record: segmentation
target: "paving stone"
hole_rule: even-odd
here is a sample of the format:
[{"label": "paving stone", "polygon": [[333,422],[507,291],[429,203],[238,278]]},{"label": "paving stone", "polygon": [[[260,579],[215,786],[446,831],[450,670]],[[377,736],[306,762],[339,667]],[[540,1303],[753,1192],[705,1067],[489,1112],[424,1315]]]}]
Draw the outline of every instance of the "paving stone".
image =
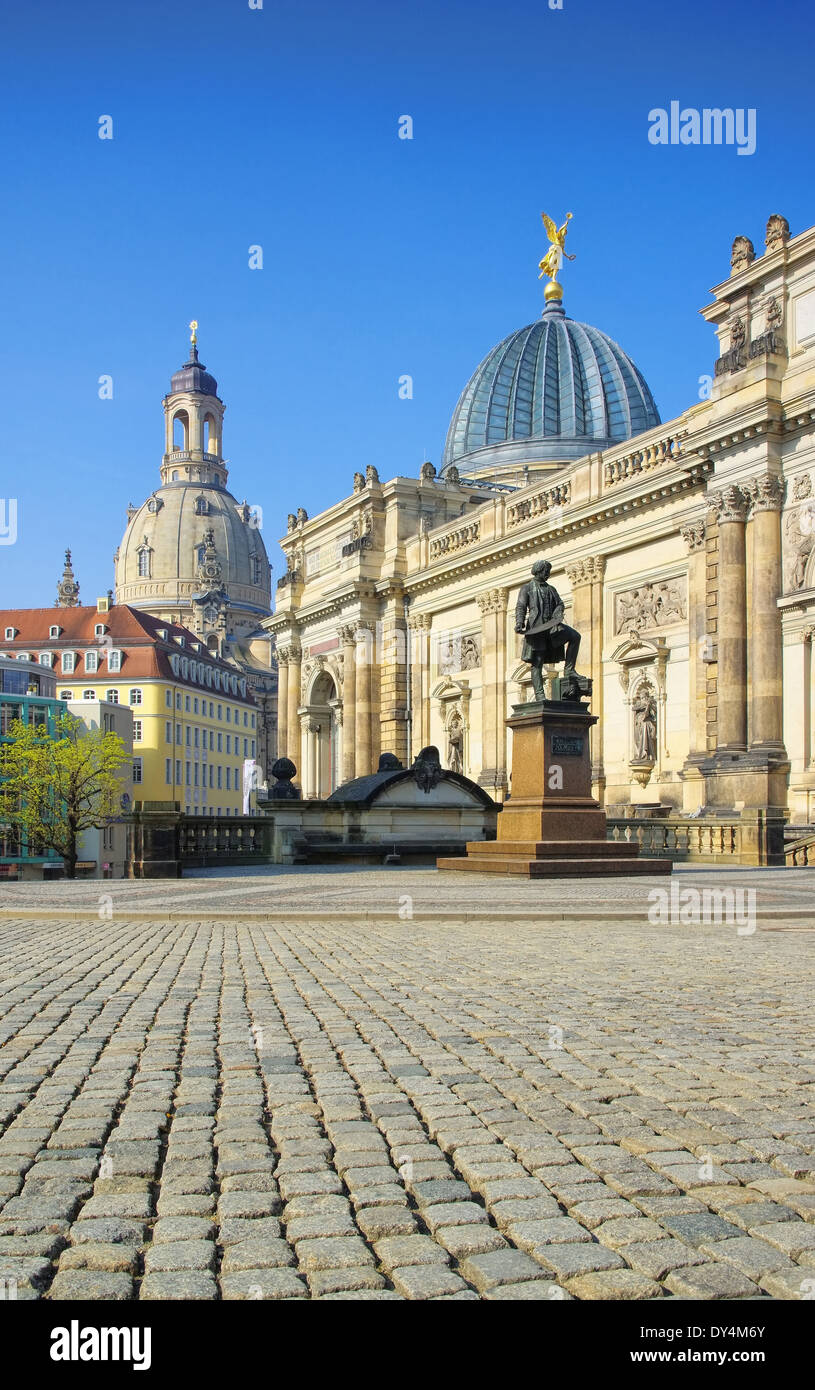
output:
[{"label": "paving stone", "polygon": [[688,1268],[677,1269],[669,1273],[664,1280],[665,1287],[677,1297],[708,1300],[725,1299],[742,1299],[754,1296],[759,1292],[758,1285],[727,1264],[716,1262]]},{"label": "paving stone", "polygon": [[609,1250],[597,1243],[586,1244],[554,1245],[536,1247],[535,1257],[538,1262],[564,1280],[579,1274],[623,1267],[625,1262],[616,1252]]},{"label": "paving stone", "polygon": [[789,1266],[790,1262],[786,1256],[765,1241],[747,1236],[741,1236],[723,1241],[719,1241],[702,1244],[700,1248],[701,1252],[732,1265],[750,1279],[759,1282],[764,1275]]},{"label": "paving stone", "polygon": [[738,1228],[722,1217],[708,1212],[686,1214],[662,1217],[663,1224],[668,1231],[687,1244],[699,1248],[709,1243],[731,1238],[738,1234]]},{"label": "paving stone", "polygon": [[213,1266],[215,1258],[215,1247],[212,1241],[196,1239],[167,1241],[163,1244],[152,1244],[146,1251],[144,1265],[146,1274],[182,1270],[208,1270]]},{"label": "paving stone", "polygon": [[311,1271],[308,1276],[309,1289],[313,1297],[318,1298],[342,1292],[350,1293],[385,1289],[385,1279],[370,1266]]},{"label": "paving stone", "polygon": [[89,1241],[67,1248],[61,1255],[59,1261],[59,1271],[78,1269],[101,1271],[135,1273],[137,1264],[137,1247],[121,1243],[113,1244],[94,1243]]},{"label": "paving stone", "polygon": [[815,1278],[805,1269],[788,1266],[765,1274],[758,1280],[762,1290],[774,1299],[789,1300],[812,1300],[815,1289]]},{"label": "paving stone", "polygon": [[374,1242],[374,1249],[377,1259],[386,1271],[407,1266],[425,1264],[435,1264],[446,1265],[449,1261],[445,1250],[428,1236],[417,1234],[403,1236],[385,1237]]},{"label": "paving stone", "polygon": [[444,1226],[435,1233],[436,1241],[455,1259],[461,1261],[469,1256],[507,1248],[507,1242],[500,1233],[488,1224]]},{"label": "paving stone", "polygon": [[330,1238],[304,1239],[297,1244],[297,1259],[302,1271],[320,1270],[373,1265],[373,1256],[363,1240],[357,1236],[343,1236]]},{"label": "paving stone", "polygon": [[672,1237],[668,1237],[654,1241],[627,1244],[622,1251],[626,1261],[637,1271],[653,1279],[661,1279],[671,1271],[683,1267],[705,1263],[707,1257],[694,1247]]},{"label": "paving stone", "polygon": [[469,1292],[467,1285],[462,1278],[451,1270],[442,1266],[423,1264],[396,1268],[391,1271],[391,1277],[395,1290],[408,1299],[419,1300],[434,1299]]},{"label": "paving stone", "polygon": [[568,1280],[566,1286],[569,1292],[578,1300],[596,1301],[601,1300],[634,1301],[644,1300],[660,1297],[662,1291],[659,1283],[637,1271],[625,1269],[593,1272],[577,1276]]},{"label": "paving stone", "polygon": [[123,1273],[72,1269],[64,1271],[58,1271],[48,1293],[48,1298],[52,1301],[125,1301],[133,1298],[134,1290],[133,1280],[129,1274]]},{"label": "paving stone", "polygon": [[146,1274],[142,1281],[138,1297],[143,1301],[188,1301],[211,1300],[217,1298],[217,1287],[213,1273],[206,1271],[187,1269],[177,1269],[172,1271],[152,1271]]},{"label": "paving stone", "polygon": [[460,1266],[463,1277],[478,1290],[483,1293],[497,1285],[508,1284],[517,1284],[530,1280],[541,1280],[541,1267],[536,1261],[521,1251],[506,1249],[476,1255],[465,1259]]},{"label": "paving stone", "polygon": [[556,1283],[553,1279],[540,1278],[523,1282],[494,1286],[484,1291],[482,1297],[489,1301],[539,1301],[544,1300],[548,1302],[573,1301],[573,1296],[564,1288]]},{"label": "paving stone", "polygon": [[815,1250],[815,1227],[802,1221],[791,1221],[789,1222],[779,1222],[761,1223],[752,1228],[751,1235],[768,1243],[779,1251],[793,1259],[800,1260],[805,1253]]},{"label": "paving stone", "polygon": [[294,1265],[295,1261],[294,1253],[287,1242],[279,1237],[275,1238],[260,1233],[244,1240],[226,1245],[221,1265],[221,1274],[229,1274],[246,1270],[284,1267]]}]

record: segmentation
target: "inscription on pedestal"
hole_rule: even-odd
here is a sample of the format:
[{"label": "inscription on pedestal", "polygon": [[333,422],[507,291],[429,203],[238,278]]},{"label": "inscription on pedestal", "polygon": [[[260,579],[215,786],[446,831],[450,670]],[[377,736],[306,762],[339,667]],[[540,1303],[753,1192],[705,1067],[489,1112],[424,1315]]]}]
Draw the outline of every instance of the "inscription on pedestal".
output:
[{"label": "inscription on pedestal", "polygon": [[551,735],[551,750],[553,755],[568,756],[582,756],[584,747],[584,741],[582,737],[570,737],[559,735]]}]

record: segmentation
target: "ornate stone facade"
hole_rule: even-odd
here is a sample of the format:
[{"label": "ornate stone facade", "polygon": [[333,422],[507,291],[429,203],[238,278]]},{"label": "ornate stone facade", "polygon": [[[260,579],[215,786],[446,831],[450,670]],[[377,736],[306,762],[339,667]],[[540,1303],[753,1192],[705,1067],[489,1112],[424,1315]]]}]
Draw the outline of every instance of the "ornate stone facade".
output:
[{"label": "ornate stone facade", "polygon": [[[672,420],[575,454],[575,440],[558,440],[555,418],[541,436],[481,442],[472,455],[460,452],[470,438],[461,401],[456,411],[455,464],[383,482],[358,474],[351,495],[289,531],[282,541],[291,580],[278,587],[277,612],[266,622],[290,685],[298,642],[310,652],[334,640],[344,662],[331,678],[343,717],[317,735],[301,730],[297,697],[281,720],[281,746],[302,768],[310,737],[335,742],[338,778],[370,774],[383,750],[406,762],[430,745],[501,800],[508,790],[512,743],[505,720],[529,688],[513,617],[517,594],[536,559],[546,557],[566,608],[565,621],[583,634],[577,669],[593,680],[592,769],[594,792],[608,808],[645,802],[692,813],[704,806],[747,816],[781,808],[798,820],[815,821],[815,652],[808,636],[815,627],[815,498],[815,336],[800,305],[815,301],[815,228],[791,238],[783,218],[771,218],[762,256],[745,236],[736,239],[729,273],[702,314],[718,333],[712,394]],[[308,575],[303,554],[336,555],[338,539],[356,533],[371,541]],[[313,795],[329,792],[326,755],[318,749],[319,776],[305,788]],[[478,369],[479,389],[487,400],[490,357]]]}]

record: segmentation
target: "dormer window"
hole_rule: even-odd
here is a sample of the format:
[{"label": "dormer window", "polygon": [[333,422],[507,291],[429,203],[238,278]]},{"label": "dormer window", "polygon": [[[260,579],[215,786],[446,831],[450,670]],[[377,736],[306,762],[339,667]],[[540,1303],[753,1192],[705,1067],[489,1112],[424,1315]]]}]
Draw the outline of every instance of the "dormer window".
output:
[{"label": "dormer window", "polygon": [[168,641],[168,630],[164,628],[157,629],[157,634],[160,639],[164,641]]},{"label": "dormer window", "polygon": [[49,639],[57,639],[60,637],[62,630],[58,625],[53,625],[49,627]]},{"label": "dormer window", "polygon": [[137,550],[138,560],[138,576],[147,578],[151,577],[152,567],[152,551],[147,542],[146,536],[144,542]]},{"label": "dormer window", "polygon": [[63,673],[74,673],[75,669],[76,654],[72,651],[64,651],[62,654],[62,669]]},{"label": "dormer window", "polygon": [[85,654],[85,669],[87,673],[94,673],[98,672],[99,660],[98,652],[89,650]]},{"label": "dormer window", "polygon": [[111,648],[108,652],[108,668],[109,672],[117,672],[121,670],[122,653],[120,649]]},{"label": "dormer window", "polygon": [[53,664],[53,654],[49,652],[43,652],[39,654],[39,664],[50,668]]},{"label": "dormer window", "polygon": [[[107,630],[106,625],[98,622],[94,627],[94,634],[97,638],[103,636]],[[52,635],[54,635],[54,629],[51,629]]]},{"label": "dormer window", "polygon": [[195,515],[207,515],[209,512],[209,504],[207,500],[204,496],[198,496],[195,500]]},{"label": "dormer window", "polygon": [[11,640],[15,640],[19,630],[13,627],[5,627],[5,640],[9,641]]}]

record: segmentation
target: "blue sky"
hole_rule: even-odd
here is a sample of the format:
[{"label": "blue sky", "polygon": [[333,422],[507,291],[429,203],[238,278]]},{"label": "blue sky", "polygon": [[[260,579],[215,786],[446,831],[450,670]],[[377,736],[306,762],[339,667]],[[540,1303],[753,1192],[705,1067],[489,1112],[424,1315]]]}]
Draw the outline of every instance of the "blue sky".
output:
[{"label": "blue sky", "polygon": [[[554,12],[545,0],[413,0],[409,5],[370,0],[265,0],[261,11],[240,0],[42,1],[5,10],[0,61],[0,153],[4,173],[0,244],[0,353],[6,418],[0,496],[18,498],[18,541],[0,548],[0,599],[4,606],[52,603],[65,545],[71,544],[85,602],[113,585],[112,555],[124,528],[127,502],[140,503],[156,485],[163,444],[162,396],[186,354],[189,319],[199,319],[200,351],[227,405],[224,440],[232,490],[264,509],[264,538],[277,573],[286,513],[304,505],[311,514],[350,493],[353,471],[373,462],[383,477],[417,473],[424,456],[438,464],[454,403],[475,366],[497,340],[538,316],[543,303],[536,265],[546,248],[539,212],[575,213],[568,246],[578,259],[564,271],[566,312],[604,329],[631,354],[649,381],[664,420],[697,400],[699,375],[712,370],[716,340],[697,312],[728,273],[732,236],[747,233],[761,251],[767,215],[781,211],[795,234],[812,224],[811,9],[808,0],[723,0],[677,4],[568,0]],[[684,106],[754,107],[759,144],[750,158],[729,147],[661,147],[648,144],[648,112],[676,100]],[[98,139],[99,116],[113,116],[114,140]],[[113,400],[98,399],[98,377],[113,376]],[[263,270],[249,270],[249,246],[263,246]],[[413,400],[398,399],[398,379],[413,376]],[[398,139],[398,120],[413,117],[414,139]]]}]

